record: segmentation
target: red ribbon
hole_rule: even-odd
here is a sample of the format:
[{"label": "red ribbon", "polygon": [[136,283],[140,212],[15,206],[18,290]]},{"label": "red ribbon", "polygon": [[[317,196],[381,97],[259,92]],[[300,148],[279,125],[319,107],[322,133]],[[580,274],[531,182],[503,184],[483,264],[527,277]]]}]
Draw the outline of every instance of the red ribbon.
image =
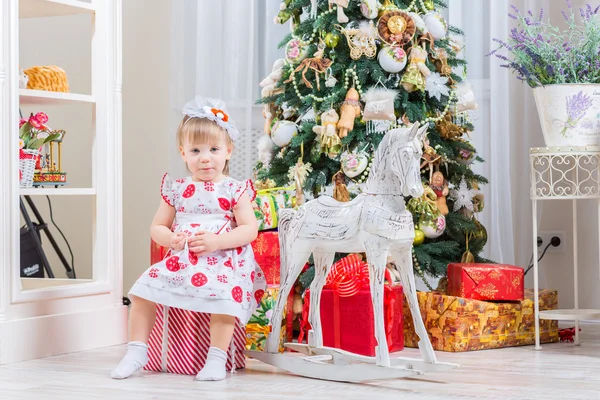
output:
[{"label": "red ribbon", "polygon": [[[351,254],[334,264],[326,280],[324,288],[333,290],[333,312],[334,334],[334,345],[337,349],[341,347],[341,334],[340,297],[350,297],[355,295],[370,284],[369,275],[368,264],[362,261],[361,257],[357,254]],[[385,278],[389,284],[384,286],[384,321],[386,338],[388,345],[388,349],[391,349],[392,341],[392,332],[395,316],[394,311],[395,301],[394,292],[391,286],[392,281],[390,272],[386,267]],[[310,290],[307,290],[305,295],[298,339],[298,343],[302,343],[306,333],[312,328],[308,320],[310,305]]]}]

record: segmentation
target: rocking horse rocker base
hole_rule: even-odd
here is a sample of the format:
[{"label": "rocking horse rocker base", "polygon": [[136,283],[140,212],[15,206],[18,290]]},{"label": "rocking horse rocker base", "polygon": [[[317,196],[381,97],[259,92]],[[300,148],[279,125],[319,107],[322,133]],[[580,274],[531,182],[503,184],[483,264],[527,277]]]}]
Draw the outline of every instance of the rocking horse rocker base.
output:
[{"label": "rocking horse rocker base", "polygon": [[378,366],[375,358],[352,353],[339,349],[327,347],[314,347],[304,344],[286,343],[285,347],[301,354],[300,356],[294,353],[276,354],[257,351],[249,351],[245,352],[247,356],[297,375],[317,379],[342,382],[362,382],[376,380],[402,378],[424,374],[428,372],[443,372],[458,367],[458,364],[438,362],[431,364],[415,358],[395,357],[390,359],[391,365],[388,367]]},{"label": "rocking horse rocker base", "polygon": [[[279,216],[279,234],[281,254],[281,280],[280,294],[273,312],[271,332],[280,332],[283,312],[288,295],[307,260],[312,253],[315,266],[315,276],[310,288],[309,322],[312,327],[307,345],[285,343],[286,347],[296,350],[302,354],[279,354],[279,336],[273,333],[267,339],[265,352],[247,352],[248,356],[301,376],[326,380],[351,382],[408,377],[435,371],[445,371],[458,365],[438,362],[422,319],[416,294],[411,250],[414,237],[413,215],[405,209],[404,196],[420,197],[423,193],[419,166],[422,153],[422,141],[426,133],[426,127],[419,129],[416,123],[410,128],[399,128],[388,131],[377,149],[365,191],[349,202],[341,203],[324,196],[308,202],[296,210],[282,209]],[[367,253],[375,332],[377,342],[376,357],[367,357],[323,346],[320,310],[321,293],[336,253]],[[399,271],[406,298],[412,314],[416,334],[420,337],[419,348],[422,359],[391,358],[388,349],[383,314],[384,277],[388,252]]]}]

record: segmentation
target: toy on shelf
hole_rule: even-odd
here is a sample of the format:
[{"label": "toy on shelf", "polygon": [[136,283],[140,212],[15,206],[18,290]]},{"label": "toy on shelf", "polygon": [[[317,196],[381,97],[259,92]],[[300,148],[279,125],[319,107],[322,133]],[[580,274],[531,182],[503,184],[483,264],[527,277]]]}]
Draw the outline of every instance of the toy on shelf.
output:
[{"label": "toy on shelf", "polygon": [[48,143],[57,140],[61,140],[64,135],[64,131],[53,131],[45,125],[48,121],[48,116],[41,111],[36,114],[32,113],[28,119],[21,119],[19,127],[19,171],[20,187],[32,187],[34,179],[35,172],[40,162],[40,155],[44,146]]},{"label": "toy on shelf", "polygon": [[64,130],[60,130],[54,132],[59,135],[59,136],[45,144],[36,164],[36,168],[33,180],[33,185],[38,187],[43,186],[63,186],[67,184],[67,173],[62,170],[62,143],[66,133]]},{"label": "toy on shelf", "polygon": [[66,72],[58,66],[51,65],[49,66],[35,66],[25,70],[24,73],[28,78],[26,87],[27,89],[60,92],[69,92],[69,86]]}]

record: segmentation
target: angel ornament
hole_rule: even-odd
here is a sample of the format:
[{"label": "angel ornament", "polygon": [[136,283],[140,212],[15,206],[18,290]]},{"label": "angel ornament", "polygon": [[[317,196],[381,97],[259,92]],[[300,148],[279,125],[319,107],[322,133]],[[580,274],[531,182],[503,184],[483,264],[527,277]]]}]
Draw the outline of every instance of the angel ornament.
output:
[{"label": "angel ornament", "polygon": [[419,46],[416,46],[411,49],[409,57],[409,64],[405,72],[402,77],[401,82],[402,85],[407,92],[412,92],[416,90],[424,91],[426,84],[426,79],[431,73],[425,63],[427,56],[427,51]]},{"label": "angel ornament", "polygon": [[352,131],[354,127],[354,122],[355,118],[359,117],[361,113],[360,103],[359,101],[360,97],[358,92],[353,87],[348,90],[346,95],[345,100],[341,108],[341,116],[337,124],[339,138],[345,138],[351,130]]},{"label": "angel ornament", "polygon": [[337,125],[340,118],[335,109],[332,108],[326,111],[321,114],[321,125],[317,125],[313,126],[313,132],[318,134],[321,152],[325,153],[331,158],[335,158],[339,153],[341,149],[341,141],[338,135],[337,129]]},{"label": "angel ornament", "polygon": [[[276,86],[283,73],[283,68],[285,65],[285,59],[279,59],[274,62],[271,73],[260,82],[259,86],[262,87],[261,96],[263,98],[269,97],[283,92],[283,88],[277,88]],[[263,118],[265,118],[264,131],[268,136],[270,133],[272,122],[275,117],[276,107],[274,103],[266,103],[263,107]]]},{"label": "angel ornament", "polygon": [[441,171],[437,171],[433,173],[430,183],[430,187],[437,196],[436,201],[437,207],[441,214],[445,216],[450,212],[446,203],[446,198],[449,193],[449,189],[445,179]]},{"label": "angel ornament", "polygon": [[426,138],[423,143],[424,150],[423,151],[422,157],[421,157],[423,161],[420,166],[421,169],[425,167],[429,167],[429,181],[431,182],[433,179],[434,169],[438,169],[441,162],[441,156],[437,154],[435,149],[432,147],[430,145],[429,139]]}]

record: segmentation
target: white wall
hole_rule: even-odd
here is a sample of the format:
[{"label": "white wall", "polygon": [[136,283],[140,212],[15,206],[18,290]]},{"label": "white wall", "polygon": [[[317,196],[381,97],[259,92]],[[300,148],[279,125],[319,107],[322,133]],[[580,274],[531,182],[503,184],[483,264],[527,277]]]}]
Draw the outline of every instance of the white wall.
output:
[{"label": "white wall", "polygon": [[149,265],[150,225],[160,200],[160,184],[163,173],[167,171],[168,163],[168,155],[165,150],[175,138],[175,131],[169,127],[169,85],[171,16],[171,1],[125,0],[123,4],[123,131],[124,237],[124,290],[126,294],[135,281]]},{"label": "white wall", "polygon": [[[579,270],[579,308],[600,308],[600,292],[597,288],[600,284],[600,272],[598,224],[598,202],[591,200],[581,200],[577,202],[578,212],[577,223],[578,243],[575,245],[572,239],[573,232],[572,201],[556,200],[538,202],[538,216],[539,222],[537,231],[564,231],[567,239],[563,251],[557,252],[548,251],[540,263],[540,286],[557,289],[559,294],[559,308],[573,308],[574,302],[573,253],[577,251]],[[520,232],[520,236],[517,240],[517,247],[523,263],[527,262],[531,256],[531,206],[528,190],[522,201],[513,202],[516,214],[524,216],[515,226],[515,232]],[[551,18],[552,23],[564,28],[563,18],[559,10],[566,10],[566,3],[562,3],[553,7],[547,17]],[[528,90],[527,97],[527,108],[524,112],[538,114],[532,94]],[[581,0],[573,0],[572,5],[578,17],[580,7],[585,9],[587,1]],[[540,126],[536,131],[528,133],[538,138],[539,146],[544,145]],[[526,279],[526,286],[533,287],[533,269]],[[519,152],[520,157],[526,157],[526,148]]]}]

